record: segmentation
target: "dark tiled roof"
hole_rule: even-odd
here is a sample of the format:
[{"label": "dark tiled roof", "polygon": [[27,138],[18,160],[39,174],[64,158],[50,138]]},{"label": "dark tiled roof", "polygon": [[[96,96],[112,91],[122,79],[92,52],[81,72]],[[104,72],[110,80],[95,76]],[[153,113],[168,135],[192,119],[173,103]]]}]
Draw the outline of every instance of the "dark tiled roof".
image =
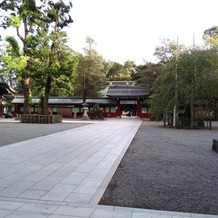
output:
[{"label": "dark tiled roof", "polygon": [[[49,100],[49,105],[54,105],[52,106],[59,105],[65,105],[69,106],[78,105],[82,105],[83,101],[83,99],[82,98],[68,97],[50,97]],[[105,98],[89,98],[85,101],[89,104],[97,104],[95,103],[102,104],[116,104],[116,100],[115,99]],[[24,99],[23,96],[18,96],[18,95],[14,97],[13,103],[18,103],[22,104],[24,103]],[[32,103],[37,104],[41,103],[40,102],[40,98],[36,97],[32,97]]]},{"label": "dark tiled roof", "polygon": [[109,81],[109,85],[112,86],[134,86],[135,85],[135,81]]},{"label": "dark tiled roof", "polygon": [[114,99],[106,98],[99,98],[95,99],[87,99],[87,101],[85,101],[89,104],[96,104],[94,103],[103,104],[115,104],[118,102]]},{"label": "dark tiled roof", "polygon": [[[19,95],[15,95],[14,97],[15,97],[12,102],[13,103],[23,104],[24,102],[24,97]],[[35,104],[39,104],[40,102],[40,98],[36,97],[32,97],[32,103]]]},{"label": "dark tiled roof", "polygon": [[0,96],[6,94],[15,94],[16,92],[16,91],[12,89],[9,85],[3,82],[0,82]]},{"label": "dark tiled roof", "polygon": [[68,98],[54,97],[50,97],[48,103],[51,104],[66,104],[70,105],[75,104],[82,104],[83,102],[84,101],[80,98]]},{"label": "dark tiled roof", "polygon": [[117,86],[113,86],[109,87],[107,94],[108,97],[146,97],[150,94],[149,93],[145,88],[132,86],[124,86],[126,87],[122,86],[123,87]]},{"label": "dark tiled roof", "polygon": [[[71,105],[81,105],[83,103],[83,99],[81,98],[54,98],[50,97],[49,100],[49,104],[54,105],[59,105],[63,104],[64,106],[64,104]],[[114,99],[104,98],[87,98],[86,100],[87,104],[97,104],[95,103],[102,104],[116,104],[116,101]]]}]

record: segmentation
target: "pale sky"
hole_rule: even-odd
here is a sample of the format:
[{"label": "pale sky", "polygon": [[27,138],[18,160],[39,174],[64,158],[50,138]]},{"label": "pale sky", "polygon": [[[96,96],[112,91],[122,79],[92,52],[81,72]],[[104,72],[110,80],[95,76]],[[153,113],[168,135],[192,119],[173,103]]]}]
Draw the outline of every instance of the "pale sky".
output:
[{"label": "pale sky", "polygon": [[193,43],[193,35],[195,35],[195,45],[201,45],[202,41],[203,31],[211,27],[218,25],[218,0],[71,0],[73,4],[71,15],[74,21],[67,31],[69,34],[69,44],[71,48],[78,52],[82,52],[85,45],[85,40],[87,36],[93,38],[97,44],[95,48],[102,55],[105,60],[115,61],[122,64],[128,60],[135,61],[136,64],[144,64],[144,60],[154,62],[156,60],[153,54],[157,45],[160,45],[160,39],[164,38],[176,41],[178,34],[179,43],[190,47]]}]

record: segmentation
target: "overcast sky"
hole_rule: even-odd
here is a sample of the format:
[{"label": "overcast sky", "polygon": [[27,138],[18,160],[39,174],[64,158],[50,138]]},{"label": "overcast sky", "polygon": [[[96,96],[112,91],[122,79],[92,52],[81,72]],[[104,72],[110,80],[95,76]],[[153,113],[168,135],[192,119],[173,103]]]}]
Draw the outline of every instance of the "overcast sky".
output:
[{"label": "overcast sky", "polygon": [[69,44],[75,51],[82,52],[85,44],[85,40],[87,36],[92,38],[97,42],[96,49],[105,59],[122,63],[128,60],[135,61],[136,64],[142,64],[146,61],[155,61],[153,54],[157,45],[160,45],[160,39],[164,38],[176,41],[178,34],[179,43],[188,46],[193,45],[193,34],[195,38],[196,45],[200,45],[202,42],[203,31],[218,24],[218,0],[71,0],[73,4],[73,8],[71,14],[74,21],[68,30],[70,40]]}]

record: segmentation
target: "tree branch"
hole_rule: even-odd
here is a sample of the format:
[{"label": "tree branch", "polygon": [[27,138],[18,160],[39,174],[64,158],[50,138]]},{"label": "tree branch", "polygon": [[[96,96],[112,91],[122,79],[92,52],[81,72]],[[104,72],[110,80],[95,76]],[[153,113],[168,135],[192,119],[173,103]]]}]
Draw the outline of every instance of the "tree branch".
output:
[{"label": "tree branch", "polygon": [[20,34],[18,26],[16,29],[17,33],[17,35],[24,44],[24,39],[22,35]]}]

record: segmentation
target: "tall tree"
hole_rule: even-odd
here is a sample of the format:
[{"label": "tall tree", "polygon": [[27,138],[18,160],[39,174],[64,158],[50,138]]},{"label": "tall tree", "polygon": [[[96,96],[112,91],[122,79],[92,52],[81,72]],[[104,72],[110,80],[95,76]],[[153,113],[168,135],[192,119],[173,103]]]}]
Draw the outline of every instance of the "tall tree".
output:
[{"label": "tall tree", "polygon": [[171,59],[173,60],[168,61],[166,65],[162,68],[161,72],[155,80],[151,88],[152,95],[151,95],[150,99],[152,114],[153,119],[158,120],[162,119],[163,115],[167,113],[167,114],[171,115],[173,112],[173,108],[175,100],[174,90],[175,88],[175,65],[176,67],[175,59]]},{"label": "tall tree", "polygon": [[[30,43],[32,50],[31,54],[33,57],[32,61],[40,62],[40,70],[38,67],[37,71],[43,84],[44,84],[43,91],[41,94],[42,113],[44,114],[48,113],[48,101],[51,89],[52,89],[51,85],[58,81],[60,82],[60,77],[64,80],[70,77],[73,71],[75,61],[69,48],[66,47],[67,41],[67,36],[63,29],[73,22],[73,21],[69,13],[72,7],[71,1],[67,4],[62,0],[56,2],[52,1],[48,1],[49,4],[43,5],[43,13],[44,17],[38,22],[37,34],[32,37]],[[32,68],[33,75],[36,69]],[[36,62],[34,66],[36,67]]]},{"label": "tall tree", "polygon": [[110,68],[109,66],[109,71],[108,71],[106,76],[109,81],[128,81],[132,80],[133,77],[136,72],[135,69],[135,63],[133,61],[129,61],[129,60],[125,62],[123,66],[122,64],[116,62],[112,62]]},{"label": "tall tree", "polygon": [[85,45],[84,50],[85,56],[81,55],[80,59],[79,60],[78,71],[78,75],[76,79],[76,95],[84,96],[83,97],[83,102],[86,102],[86,98],[89,97],[97,97],[99,94],[99,92],[105,84],[106,82],[106,70],[104,62],[104,60],[101,55],[100,56],[96,50],[95,51],[94,45],[96,44],[95,40],[87,36],[86,41],[86,47]]},{"label": "tall tree", "polygon": [[[158,76],[153,85],[152,88],[153,93],[151,97],[152,112],[153,116],[157,119],[161,118],[163,114],[168,113],[168,115],[172,115],[175,102],[175,97],[174,93],[176,82],[177,82],[178,86],[178,93],[179,109],[186,107],[191,110],[191,106],[192,102],[199,105],[202,100],[206,100],[211,103],[213,99],[217,99],[218,95],[218,91],[214,87],[218,85],[217,67],[215,63],[212,59],[217,58],[217,54],[211,53],[211,50],[196,49],[194,52],[190,51],[182,54],[179,59],[178,64],[178,76],[177,81],[175,79],[176,65],[177,63],[175,58],[174,58],[167,62],[163,69],[161,74]],[[189,115],[191,115],[191,111],[186,110]]]},{"label": "tall tree", "polygon": [[155,50],[154,55],[160,62],[161,63],[165,63],[171,59],[172,58],[176,57],[177,53],[183,54],[182,53],[187,51],[187,48],[183,45],[176,45],[179,44],[175,41],[168,39],[161,39],[161,44],[157,46],[156,46]]},{"label": "tall tree", "polygon": [[3,0],[0,4],[0,13],[3,14],[1,22],[1,27],[6,28],[13,27],[22,45],[22,55],[24,56],[26,65],[22,70],[21,82],[24,96],[24,113],[30,113],[31,92],[30,87],[29,63],[28,61],[29,57],[28,42],[30,37],[34,32],[37,27],[37,21],[41,16],[40,7],[36,6],[35,0]]},{"label": "tall tree", "polygon": [[204,41],[206,46],[208,46],[210,48],[216,48],[217,50],[218,42],[218,26],[214,26],[204,31],[203,38]]},{"label": "tall tree", "polygon": [[23,50],[23,56],[25,57],[26,65],[22,72],[22,84],[24,96],[24,113],[30,113],[31,92],[30,87],[30,83],[31,75],[33,72],[33,67],[30,65],[34,62],[32,56],[36,56],[36,49],[39,54],[39,49],[41,49],[40,44],[43,40],[49,44],[43,44],[50,49],[47,54],[47,59],[43,62],[47,62],[47,71],[44,72],[46,75],[45,91],[43,101],[43,113],[47,113],[47,105],[49,93],[51,88],[52,76],[54,71],[58,71],[58,64],[60,60],[60,55],[58,58],[58,53],[62,44],[59,42],[67,35],[60,30],[72,23],[72,20],[69,14],[70,10],[72,6],[71,2],[65,3],[66,1],[62,0],[52,1],[51,0],[47,1],[23,0],[12,1],[8,0],[4,0],[0,5],[1,11],[9,11],[9,14],[5,13],[6,15],[2,17],[4,18],[1,23],[1,26],[5,28],[12,27],[16,30],[17,36],[20,40],[22,44]]},{"label": "tall tree", "polygon": [[[52,53],[48,44],[44,44],[44,40],[42,44],[38,44],[39,49],[34,49],[32,52],[32,56],[30,60],[31,66],[31,76],[35,78],[32,82],[33,86],[33,94],[43,97],[45,96],[45,87],[48,75],[51,76],[51,83],[50,90],[48,95],[58,96],[63,96],[70,95],[74,92],[73,87],[74,81],[74,77],[76,76],[78,60],[78,54],[72,50],[65,44],[64,39],[60,37],[59,49],[57,54]],[[51,67],[50,62],[51,56],[55,61]],[[55,59],[54,56],[55,55]]]},{"label": "tall tree", "polygon": [[110,70],[106,73],[108,74],[106,75],[108,80],[113,81],[120,80],[120,76],[119,75],[120,73],[123,68],[123,66],[119,63],[115,62],[111,62],[109,69]]},{"label": "tall tree", "polygon": [[136,67],[136,72],[133,78],[139,85],[148,89],[150,89],[152,86],[154,82],[157,77],[161,72],[162,66],[162,64],[147,63],[144,65],[140,65]]},{"label": "tall tree", "polygon": [[[204,31],[203,38],[205,45],[208,50],[210,50],[211,56],[210,61],[214,63],[212,64],[217,67],[215,68],[218,69],[218,59],[217,55],[218,51],[218,26],[212,26]],[[217,120],[218,118],[218,99],[216,99],[215,98],[214,103],[216,107],[215,114]],[[214,88],[214,92],[216,89],[217,88]],[[218,70],[216,71],[217,73],[218,71]]]}]

